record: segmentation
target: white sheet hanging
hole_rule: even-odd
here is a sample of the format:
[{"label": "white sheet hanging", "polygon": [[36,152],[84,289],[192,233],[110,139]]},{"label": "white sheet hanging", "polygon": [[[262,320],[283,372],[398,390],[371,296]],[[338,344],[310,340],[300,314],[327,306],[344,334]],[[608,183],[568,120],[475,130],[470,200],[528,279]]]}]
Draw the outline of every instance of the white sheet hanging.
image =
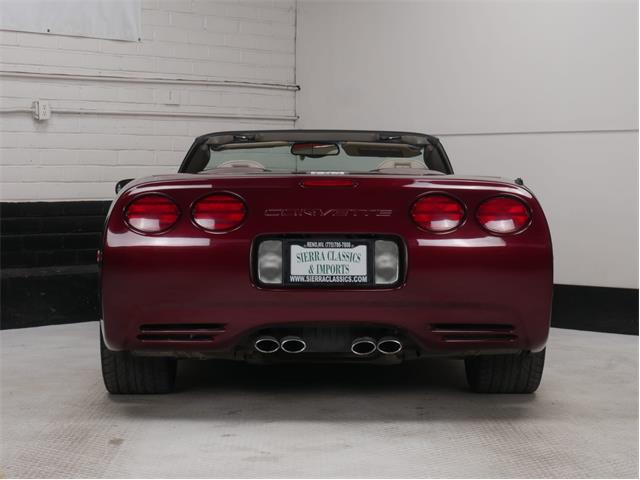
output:
[{"label": "white sheet hanging", "polygon": [[0,5],[0,30],[8,30],[32,32],[133,41],[138,41],[141,36],[141,0],[1,0]]}]

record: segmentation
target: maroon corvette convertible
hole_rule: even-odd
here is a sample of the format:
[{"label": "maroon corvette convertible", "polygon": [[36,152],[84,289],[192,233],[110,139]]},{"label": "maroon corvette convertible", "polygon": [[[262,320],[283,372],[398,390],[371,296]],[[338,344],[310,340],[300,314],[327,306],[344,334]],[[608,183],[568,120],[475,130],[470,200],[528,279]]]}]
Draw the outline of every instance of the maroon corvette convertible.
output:
[{"label": "maroon corvette convertible", "polygon": [[161,393],[173,390],[178,358],[218,358],[257,362],[328,361],[393,363],[437,355],[464,358],[469,386],[477,392],[526,393],[536,391],[542,376],[552,297],[552,245],[546,219],[536,197],[518,180],[454,175],[442,144],[432,136],[407,132],[282,130],[223,132],[197,137],[176,174],[118,182],[119,193],[108,214],[100,258],[102,307],[101,361],[105,386],[110,393]]}]

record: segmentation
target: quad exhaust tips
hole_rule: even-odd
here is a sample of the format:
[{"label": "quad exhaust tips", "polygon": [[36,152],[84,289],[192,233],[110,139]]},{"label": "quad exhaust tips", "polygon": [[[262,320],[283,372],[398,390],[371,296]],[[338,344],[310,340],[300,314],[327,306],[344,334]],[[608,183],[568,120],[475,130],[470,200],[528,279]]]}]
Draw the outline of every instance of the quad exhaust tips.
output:
[{"label": "quad exhaust tips", "polygon": [[391,337],[384,337],[378,341],[377,346],[377,350],[381,353],[387,355],[391,355],[399,353],[403,347],[402,343],[397,338]]},{"label": "quad exhaust tips", "polygon": [[[377,341],[371,337],[359,337],[354,339],[351,345],[351,351],[355,356],[364,357],[374,354],[376,351],[384,355],[393,355],[402,351],[403,345],[401,341],[394,337],[384,337]],[[272,336],[260,336],[254,342],[254,347],[257,352],[264,354],[273,354],[280,350],[286,353],[293,354],[303,353],[307,348],[307,343],[301,338],[297,336],[287,336],[279,340]]]},{"label": "quad exhaust tips", "polygon": [[281,348],[284,352],[292,354],[302,353],[306,350],[307,346],[306,342],[299,337],[295,336],[287,336],[282,339],[280,343]]},{"label": "quad exhaust tips", "polygon": [[377,351],[382,354],[387,355],[392,355],[401,352],[403,347],[401,341],[393,337],[384,337],[378,341],[377,341],[370,337],[359,337],[352,342],[351,351],[358,356],[367,356],[372,354]]},{"label": "quad exhaust tips", "polygon": [[271,354],[276,352],[281,349],[284,352],[292,354],[301,353],[306,350],[307,346],[306,342],[299,337],[295,336],[287,336],[280,340],[279,340],[272,336],[261,336],[255,340],[254,345],[255,350],[263,354]]},{"label": "quad exhaust tips", "polygon": [[353,340],[351,347],[351,352],[358,356],[368,356],[376,351],[376,343],[374,339],[370,337],[360,337]]},{"label": "quad exhaust tips", "polygon": [[279,350],[280,346],[280,342],[274,337],[270,336],[263,336],[255,340],[254,345],[255,350],[261,353],[265,354],[269,354],[274,353]]}]

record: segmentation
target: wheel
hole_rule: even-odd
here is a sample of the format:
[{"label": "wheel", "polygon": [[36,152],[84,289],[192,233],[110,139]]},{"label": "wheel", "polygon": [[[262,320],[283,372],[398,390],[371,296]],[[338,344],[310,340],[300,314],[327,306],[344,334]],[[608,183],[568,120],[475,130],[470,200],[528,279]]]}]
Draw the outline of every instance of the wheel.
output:
[{"label": "wheel", "polygon": [[465,358],[465,365],[467,381],[473,391],[481,393],[532,393],[536,391],[540,383],[543,371],[546,349],[536,353],[526,352],[517,354],[483,355]]},{"label": "wheel", "polygon": [[153,394],[168,393],[172,391],[175,383],[177,359],[168,357],[137,357],[128,352],[116,352],[108,350],[100,333],[100,346],[102,373],[105,386],[108,392],[112,394]]}]

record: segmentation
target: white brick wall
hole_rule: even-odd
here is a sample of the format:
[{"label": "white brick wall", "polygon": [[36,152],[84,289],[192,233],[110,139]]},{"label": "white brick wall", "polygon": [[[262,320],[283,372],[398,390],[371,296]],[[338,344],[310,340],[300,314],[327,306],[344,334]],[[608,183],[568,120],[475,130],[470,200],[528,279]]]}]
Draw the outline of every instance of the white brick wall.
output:
[{"label": "white brick wall", "polygon": [[[143,34],[140,43],[6,31],[0,31],[0,140],[0,199],[11,201],[111,199],[116,180],[175,171],[195,135],[218,130],[260,128],[293,128],[295,113],[295,0],[234,1],[192,0],[143,0],[142,24]],[[26,112],[10,113],[6,110],[30,108],[36,98],[49,101],[53,112],[51,120],[39,122]],[[254,86],[230,86],[209,83],[218,80],[249,82]],[[278,88],[262,88],[264,83],[282,85]],[[217,118],[222,114],[234,114],[237,118]],[[62,113],[88,109],[91,113]],[[15,72],[31,72],[26,76]]]}]

